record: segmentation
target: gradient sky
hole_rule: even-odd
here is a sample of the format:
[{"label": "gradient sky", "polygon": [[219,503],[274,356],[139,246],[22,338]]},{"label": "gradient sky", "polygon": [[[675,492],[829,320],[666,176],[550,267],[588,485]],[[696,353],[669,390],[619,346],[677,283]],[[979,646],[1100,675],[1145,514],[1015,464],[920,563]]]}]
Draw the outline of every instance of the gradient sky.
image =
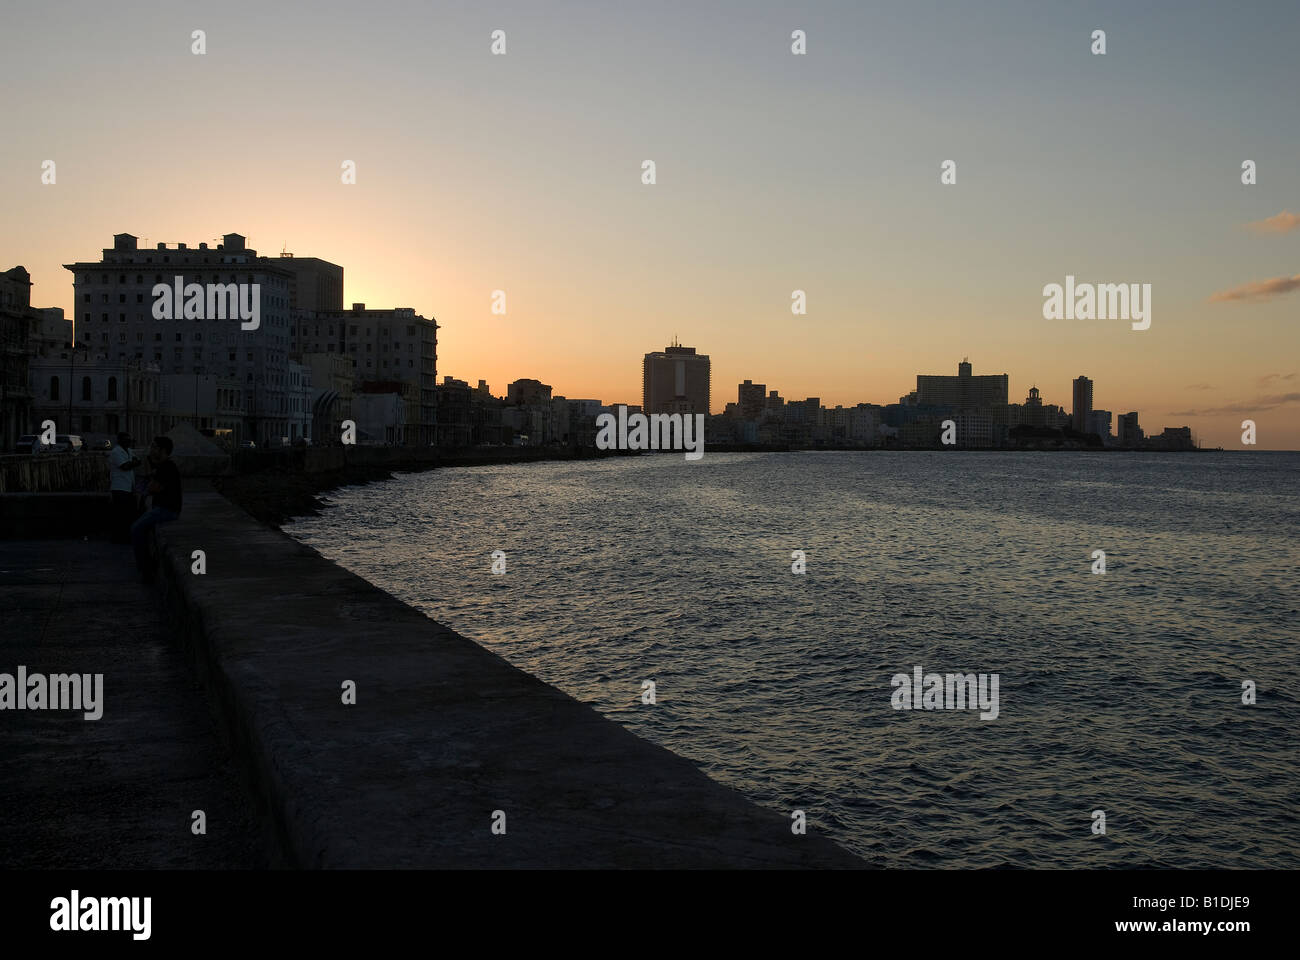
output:
[{"label": "gradient sky", "polygon": [[[715,413],[749,377],[793,400],[818,395],[824,403],[895,402],[922,373],[953,373],[964,355],[979,373],[1009,373],[1013,401],[1037,383],[1047,401],[1069,406],[1071,379],[1092,376],[1097,408],[1139,411],[1145,430],[1189,424],[1205,444],[1240,449],[1240,420],[1257,421],[1260,449],[1300,449],[1300,291],[1215,303],[1213,294],[1300,274],[1300,231],[1246,226],[1300,208],[1300,3],[643,2],[373,3],[34,3],[8,8],[0,48],[6,136],[0,150],[0,270],[22,263],[33,275],[33,305],[72,308],[72,277],[60,264],[98,258],[117,231],[171,244],[242,233],[260,253],[323,257],[345,266],[345,302],[411,307],[440,321],[439,374],[489,382],[498,395],[516,377],[538,377],[566,396],[640,402],[640,357],[678,338],[712,356]],[[1071,273],[1081,281],[1152,283],[1152,328],[1135,333],[1125,321],[1044,321],[1042,287]],[[489,55],[491,30],[507,31],[508,55]],[[1258,186],[1240,185],[1242,160],[1258,162]],[[1090,32],[1107,30],[1107,56],[1090,55]],[[957,161],[957,185],[940,186],[939,163]],[[790,55],[790,32],[807,31],[808,55]],[[808,292],[808,316],[790,314],[794,288]],[[191,55],[191,30],[207,31],[207,55]],[[640,184],[642,160],[657,162],[658,184]],[[507,291],[507,316],[489,312],[495,288]],[[340,163],[357,162],[357,185],[340,184]],[[43,160],[57,161],[57,185],[40,184]]]}]

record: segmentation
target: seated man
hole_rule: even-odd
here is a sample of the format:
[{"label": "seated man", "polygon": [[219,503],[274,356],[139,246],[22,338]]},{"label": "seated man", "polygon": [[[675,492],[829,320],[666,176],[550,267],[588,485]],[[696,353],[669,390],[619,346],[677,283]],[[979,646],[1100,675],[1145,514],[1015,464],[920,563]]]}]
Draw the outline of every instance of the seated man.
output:
[{"label": "seated man", "polygon": [[155,525],[176,520],[181,510],[182,502],[181,478],[177,466],[169,459],[173,449],[173,444],[169,437],[159,436],[154,439],[148,454],[148,459],[154,466],[153,478],[148,487],[148,492],[152,497],[152,508],[143,514],[131,527],[131,537],[141,581],[147,584],[153,583],[154,567],[150,552],[150,537]]}]

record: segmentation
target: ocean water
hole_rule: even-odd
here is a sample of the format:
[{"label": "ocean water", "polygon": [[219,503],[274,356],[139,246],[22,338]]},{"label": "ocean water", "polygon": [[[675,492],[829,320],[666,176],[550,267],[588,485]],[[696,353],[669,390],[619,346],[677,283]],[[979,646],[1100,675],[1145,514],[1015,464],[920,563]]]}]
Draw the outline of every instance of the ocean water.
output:
[{"label": "ocean water", "polygon": [[[695,463],[675,455],[440,470],[337,491],[324,515],[288,524],[285,531],[393,594],[772,809],[806,811],[809,825],[881,867],[1300,868],[1300,453],[1166,455],[889,452],[784,454],[709,454]],[[894,710],[892,676],[924,672],[998,674],[998,718],[981,721],[978,710]],[[506,574],[490,573],[495,550],[506,552]],[[793,550],[806,552],[806,574],[792,573]],[[641,703],[644,680],[655,682],[656,704]],[[1092,573],[1094,550],[1105,550],[1106,573]],[[1246,680],[1256,684],[1258,703],[1242,705]],[[1105,811],[1105,835],[1093,834],[1095,810]]]}]

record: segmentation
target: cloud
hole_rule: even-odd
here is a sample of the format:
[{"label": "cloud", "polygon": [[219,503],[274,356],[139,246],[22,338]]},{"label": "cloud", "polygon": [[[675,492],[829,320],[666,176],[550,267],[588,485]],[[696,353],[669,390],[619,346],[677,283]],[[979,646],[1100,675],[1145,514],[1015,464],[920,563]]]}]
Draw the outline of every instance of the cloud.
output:
[{"label": "cloud", "polygon": [[1278,373],[1272,373],[1261,376],[1257,381],[1257,385],[1265,385],[1274,380],[1281,379],[1279,380],[1288,381],[1293,379],[1297,376],[1295,372],[1283,375]]},{"label": "cloud", "polygon": [[1212,385],[1205,383],[1200,383],[1196,384],[1190,385],[1186,389],[1197,390],[1208,390],[1213,389]]},{"label": "cloud", "polygon": [[1258,303],[1300,289],[1300,274],[1292,277],[1279,277],[1262,281],[1245,283],[1227,290],[1214,293],[1209,297],[1209,302],[1224,302],[1237,301]]},{"label": "cloud", "polygon": [[1260,221],[1249,222],[1246,227],[1257,233],[1276,234],[1285,234],[1300,228],[1300,215],[1294,214],[1284,210],[1280,213]]},{"label": "cloud", "polygon": [[1277,407],[1300,402],[1300,392],[1280,394],[1259,397],[1253,401],[1240,401],[1218,407],[1195,410],[1171,411],[1168,416],[1207,416],[1257,413]]}]

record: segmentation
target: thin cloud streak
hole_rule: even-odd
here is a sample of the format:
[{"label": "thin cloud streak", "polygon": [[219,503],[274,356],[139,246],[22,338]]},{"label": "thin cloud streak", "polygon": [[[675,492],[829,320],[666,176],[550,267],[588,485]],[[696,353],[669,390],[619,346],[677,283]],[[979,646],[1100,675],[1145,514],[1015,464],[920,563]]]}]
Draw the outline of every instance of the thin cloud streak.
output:
[{"label": "thin cloud streak", "polygon": [[1280,213],[1266,219],[1246,224],[1247,228],[1257,233],[1272,234],[1285,234],[1300,228],[1300,215],[1284,210]]},{"label": "thin cloud streak", "polygon": [[1300,403],[1300,392],[1266,396],[1258,398],[1254,401],[1240,401],[1217,407],[1193,410],[1171,411],[1168,416],[1210,416],[1245,413],[1255,413],[1294,403]]},{"label": "thin cloud streak", "polygon": [[1266,302],[1275,297],[1300,289],[1300,275],[1295,276],[1272,278],[1264,281],[1250,282],[1211,295],[1208,302],[1236,302],[1259,303]]}]

